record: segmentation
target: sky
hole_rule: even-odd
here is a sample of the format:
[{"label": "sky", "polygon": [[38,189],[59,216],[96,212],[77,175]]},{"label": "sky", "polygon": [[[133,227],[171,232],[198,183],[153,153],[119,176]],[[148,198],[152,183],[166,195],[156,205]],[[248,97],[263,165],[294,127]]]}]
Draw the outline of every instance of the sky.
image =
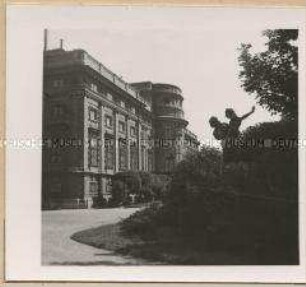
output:
[{"label": "sky", "polygon": [[274,27],[268,25],[273,14],[262,13],[263,19],[256,18],[256,15],[245,13],[239,17],[227,12],[214,13],[209,9],[170,9],[129,8],[124,9],[118,8],[117,13],[108,13],[107,9],[94,12],[91,19],[96,19],[98,25],[94,28],[85,26],[81,29],[69,28],[49,28],[49,48],[59,46],[59,38],[63,38],[65,49],[83,48],[94,57],[128,82],[150,81],[174,84],[179,86],[183,90],[185,116],[189,123],[189,129],[197,134],[202,143],[213,144],[212,130],[207,122],[211,116],[217,116],[222,121],[226,121],[224,114],[225,108],[234,108],[239,116],[249,111],[255,104],[256,110],[252,116],[243,122],[241,130],[260,122],[278,120],[278,116],[273,117],[256,103],[255,97],[246,93],[241,87],[241,82],[238,76],[239,72],[238,58],[240,43],[252,43],[254,51],[260,51],[264,49],[265,38],[261,34],[263,30]]}]

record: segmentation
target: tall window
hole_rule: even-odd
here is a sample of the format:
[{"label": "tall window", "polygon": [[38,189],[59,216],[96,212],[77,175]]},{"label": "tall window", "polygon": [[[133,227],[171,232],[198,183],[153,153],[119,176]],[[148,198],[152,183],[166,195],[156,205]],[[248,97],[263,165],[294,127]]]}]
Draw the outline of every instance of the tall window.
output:
[{"label": "tall window", "polygon": [[94,108],[90,107],[89,110],[89,120],[94,122],[98,121],[98,110]]},{"label": "tall window", "polygon": [[126,141],[123,140],[119,140],[119,170],[126,170],[127,168],[127,145]]},{"label": "tall window", "polygon": [[171,127],[166,127],[165,130],[165,139],[167,140],[171,140],[172,138],[172,132]]},{"label": "tall window", "polygon": [[136,142],[131,142],[130,147],[130,169],[133,170],[138,170],[138,150]]},{"label": "tall window", "polygon": [[98,86],[98,92],[104,95],[108,95],[107,94],[106,90],[101,87],[102,86]]},{"label": "tall window", "polygon": [[62,79],[57,79],[53,81],[53,87],[60,87],[64,86],[64,80]]},{"label": "tall window", "polygon": [[98,167],[99,161],[99,152],[98,135],[94,132],[90,131],[89,134],[89,165],[93,167]]},{"label": "tall window", "polygon": [[115,146],[114,143],[114,139],[108,136],[106,136],[105,139],[105,169],[110,169],[110,170],[114,169],[114,150]]},{"label": "tall window", "polygon": [[141,149],[141,170],[145,170],[146,166],[145,168],[146,162],[146,151],[145,146],[142,146]]},{"label": "tall window", "polygon": [[113,101],[113,96],[109,93],[107,93],[107,98],[109,101]]},{"label": "tall window", "polygon": [[55,196],[60,196],[62,189],[62,183],[60,178],[59,177],[55,177],[51,179],[49,189],[50,187],[50,193],[54,194],[52,195]]},{"label": "tall window", "polygon": [[148,150],[148,171],[154,171],[154,165],[153,167],[154,161],[153,163],[154,157],[153,150],[152,148]]},{"label": "tall window", "polygon": [[107,115],[105,117],[105,126],[109,128],[112,128],[113,124],[113,118],[111,116]]},{"label": "tall window", "polygon": [[62,105],[58,104],[56,106],[55,104],[52,108],[52,117],[54,118],[58,118],[63,116],[64,114],[64,107]]},{"label": "tall window", "polygon": [[171,172],[173,170],[174,166],[174,157],[171,153],[166,159],[166,166],[165,166],[166,168],[166,172]]},{"label": "tall window", "polygon": [[62,163],[62,157],[60,153],[59,149],[55,149],[51,151],[50,158],[50,163],[54,164],[58,164]]},{"label": "tall window", "polygon": [[111,178],[108,178],[106,182],[106,193],[111,193],[112,191],[112,182]]},{"label": "tall window", "polygon": [[130,135],[133,137],[137,136],[136,135],[136,130],[134,126],[131,126],[130,129]]},{"label": "tall window", "polygon": [[92,83],[90,85],[91,89],[95,92],[98,92],[98,88],[96,84]]},{"label": "tall window", "polygon": [[125,102],[121,100],[120,102],[120,106],[123,108],[125,108]]},{"label": "tall window", "polygon": [[98,194],[98,183],[95,181],[91,181],[93,182],[89,182],[89,190],[90,196],[97,196]]},{"label": "tall window", "polygon": [[124,122],[120,121],[119,122],[119,132],[124,133],[125,133],[126,129],[125,127],[126,127]]}]

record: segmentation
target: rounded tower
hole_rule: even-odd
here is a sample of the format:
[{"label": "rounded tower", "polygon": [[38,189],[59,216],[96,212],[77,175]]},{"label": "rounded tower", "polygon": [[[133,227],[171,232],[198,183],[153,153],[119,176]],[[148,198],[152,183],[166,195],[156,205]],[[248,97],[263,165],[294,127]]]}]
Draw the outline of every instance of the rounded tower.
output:
[{"label": "rounded tower", "polygon": [[167,173],[171,172],[176,164],[182,159],[184,144],[184,136],[185,129],[188,124],[184,117],[182,92],[180,88],[174,85],[162,83],[157,83],[152,85],[152,96],[153,110],[155,122],[154,124],[155,128],[155,171],[159,173]]}]

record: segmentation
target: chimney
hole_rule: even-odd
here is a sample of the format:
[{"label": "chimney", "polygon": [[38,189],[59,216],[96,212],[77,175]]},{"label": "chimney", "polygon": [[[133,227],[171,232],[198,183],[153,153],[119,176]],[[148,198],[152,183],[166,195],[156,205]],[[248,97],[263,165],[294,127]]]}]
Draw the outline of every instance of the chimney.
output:
[{"label": "chimney", "polygon": [[63,39],[60,39],[60,49],[63,49],[63,45],[64,43]]},{"label": "chimney", "polygon": [[44,51],[47,51],[48,47],[48,30],[46,29],[44,29]]}]

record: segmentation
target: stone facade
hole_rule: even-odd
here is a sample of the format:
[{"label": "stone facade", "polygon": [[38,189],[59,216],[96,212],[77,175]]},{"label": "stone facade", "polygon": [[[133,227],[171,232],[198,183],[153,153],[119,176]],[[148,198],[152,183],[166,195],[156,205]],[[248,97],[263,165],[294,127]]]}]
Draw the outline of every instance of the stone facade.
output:
[{"label": "stone facade", "polygon": [[188,149],[197,149],[199,144],[196,136],[187,129],[188,122],[184,119],[182,90],[174,85],[145,82],[128,84],[92,57],[84,50],[77,50],[67,51],[61,48],[44,51],[43,113],[43,136],[46,142],[43,149],[42,202],[44,207],[60,206],[73,208],[80,207],[90,207],[94,198],[101,194],[107,199],[111,197],[111,178],[114,173],[127,170],[140,170],[161,173],[170,173],[176,164],[181,160]]}]

